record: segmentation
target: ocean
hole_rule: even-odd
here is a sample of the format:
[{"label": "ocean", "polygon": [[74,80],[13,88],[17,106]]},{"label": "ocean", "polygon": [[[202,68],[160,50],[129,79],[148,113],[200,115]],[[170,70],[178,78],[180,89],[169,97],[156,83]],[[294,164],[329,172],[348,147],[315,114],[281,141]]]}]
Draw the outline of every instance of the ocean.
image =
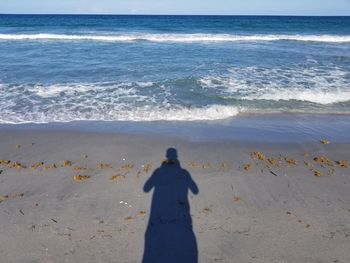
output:
[{"label": "ocean", "polygon": [[245,115],[262,115],[279,113],[315,115],[350,115],[350,17],[294,17],[254,16],[124,16],[74,15],[0,15],[0,123],[47,123],[81,121],[123,121],[138,122],[161,121],[182,121],[186,122],[230,120]]}]

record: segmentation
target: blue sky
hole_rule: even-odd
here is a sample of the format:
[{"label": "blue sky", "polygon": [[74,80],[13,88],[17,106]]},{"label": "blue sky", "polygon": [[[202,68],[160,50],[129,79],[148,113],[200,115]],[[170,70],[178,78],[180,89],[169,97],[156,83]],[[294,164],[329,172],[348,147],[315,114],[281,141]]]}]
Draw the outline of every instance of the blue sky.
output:
[{"label": "blue sky", "polygon": [[234,15],[258,14],[267,15],[350,15],[350,0],[0,0],[0,13],[46,13],[55,14],[59,13],[84,14],[94,13],[99,14],[211,14]]}]

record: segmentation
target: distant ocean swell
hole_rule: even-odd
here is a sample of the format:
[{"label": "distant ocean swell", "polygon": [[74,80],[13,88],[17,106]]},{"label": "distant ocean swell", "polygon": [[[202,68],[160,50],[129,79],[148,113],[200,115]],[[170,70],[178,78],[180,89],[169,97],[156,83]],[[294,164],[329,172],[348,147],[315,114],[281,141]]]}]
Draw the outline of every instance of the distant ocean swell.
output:
[{"label": "distant ocean swell", "polygon": [[39,33],[37,34],[0,34],[0,40],[13,41],[22,41],[26,40],[35,41],[45,40],[58,41],[90,41],[113,42],[129,42],[138,41],[161,42],[177,42],[181,43],[204,42],[251,42],[274,41],[292,41],[313,42],[336,43],[350,43],[350,35],[274,35],[270,34],[262,35],[244,35],[222,34],[160,34],[162,33],[152,34],[133,33],[127,34],[106,35],[78,34],[80,35],[67,34],[61,34]]}]

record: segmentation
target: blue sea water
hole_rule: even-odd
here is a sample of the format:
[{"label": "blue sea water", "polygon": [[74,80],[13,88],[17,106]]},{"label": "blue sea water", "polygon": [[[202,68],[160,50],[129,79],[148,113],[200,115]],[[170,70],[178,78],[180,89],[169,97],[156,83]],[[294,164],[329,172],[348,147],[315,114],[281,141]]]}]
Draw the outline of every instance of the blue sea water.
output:
[{"label": "blue sea water", "polygon": [[153,121],[157,120],[174,121],[210,121],[233,118],[246,114],[291,113],[316,114],[350,114],[350,17],[293,17],[227,16],[122,16],[74,15],[0,15],[0,123],[47,123],[85,120],[104,121]]}]

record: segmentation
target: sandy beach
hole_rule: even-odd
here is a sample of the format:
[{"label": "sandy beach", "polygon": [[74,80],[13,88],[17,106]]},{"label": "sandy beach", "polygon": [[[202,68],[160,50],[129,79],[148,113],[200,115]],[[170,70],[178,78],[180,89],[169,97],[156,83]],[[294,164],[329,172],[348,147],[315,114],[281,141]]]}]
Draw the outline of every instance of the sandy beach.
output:
[{"label": "sandy beach", "polygon": [[[350,148],[348,143],[324,142],[281,143],[227,140],[201,142],[163,136],[115,134],[75,131],[18,130],[14,128],[0,130],[0,253],[2,262],[141,262],[144,255],[146,227],[154,227],[152,241],[162,254],[171,258],[172,253],[162,241],[169,237],[168,230],[178,226],[177,240],[185,240],[176,246],[187,251],[186,242],[188,235],[181,230],[185,223],[190,230],[193,248],[189,253],[197,254],[199,262],[350,262],[350,169],[349,164]],[[154,223],[150,218],[153,189],[144,192],[144,185],[156,169],[186,172],[198,189],[191,187],[185,204],[180,199],[178,205],[186,208],[187,218],[183,222],[170,206],[165,217]],[[181,170],[172,169],[172,163],[164,163],[167,148],[176,148]],[[149,258],[143,262],[159,262]]]}]

